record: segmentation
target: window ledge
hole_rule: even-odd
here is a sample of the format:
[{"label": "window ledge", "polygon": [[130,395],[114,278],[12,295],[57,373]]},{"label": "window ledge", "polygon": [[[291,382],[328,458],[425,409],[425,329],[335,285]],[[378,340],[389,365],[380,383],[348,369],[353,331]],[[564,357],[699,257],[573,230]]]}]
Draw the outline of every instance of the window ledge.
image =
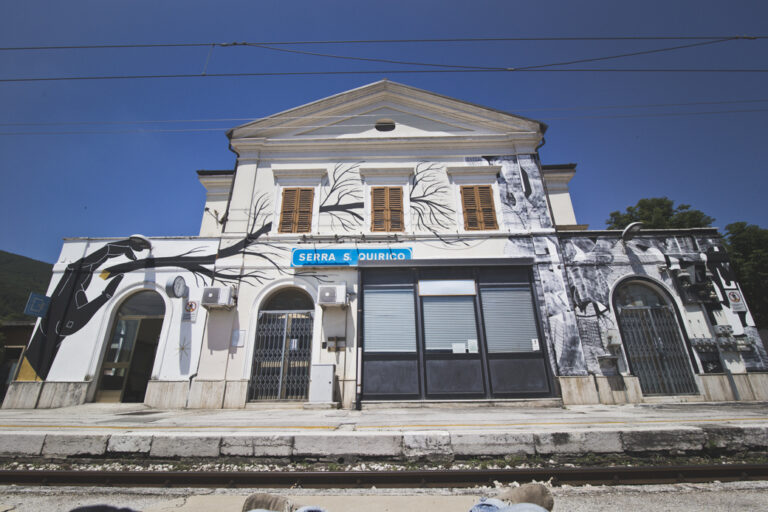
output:
[{"label": "window ledge", "polygon": [[455,166],[451,167],[446,167],[446,173],[450,176],[492,176],[495,178],[501,171],[501,166]]},{"label": "window ledge", "polygon": [[396,177],[408,177],[414,174],[414,166],[400,167],[391,167],[373,166],[369,167],[361,166],[359,169],[360,176],[364,178]]},{"label": "window ledge", "polygon": [[276,180],[297,179],[302,179],[315,180],[318,182],[327,176],[327,168],[323,167],[310,167],[288,168],[273,168],[271,169]]}]

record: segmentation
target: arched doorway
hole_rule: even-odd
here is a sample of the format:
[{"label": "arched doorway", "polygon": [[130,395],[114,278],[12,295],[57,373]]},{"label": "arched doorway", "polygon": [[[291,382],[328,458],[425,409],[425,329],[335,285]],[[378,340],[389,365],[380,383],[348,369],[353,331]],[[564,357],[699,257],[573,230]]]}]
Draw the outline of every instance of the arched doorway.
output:
[{"label": "arched doorway", "polygon": [[161,296],[156,292],[147,290],[132,295],[122,303],[117,312],[108,341],[108,345],[100,368],[96,399],[100,402],[143,402],[148,382],[150,378],[165,314],[165,305]]},{"label": "arched doorway", "polygon": [[313,325],[314,301],[305,291],[295,288],[287,288],[277,292],[267,299],[259,313],[254,352],[252,374],[249,389],[249,400],[306,400],[308,394]]},{"label": "arched doorway", "polygon": [[698,392],[674,307],[664,294],[649,283],[641,281],[629,281],[624,283],[616,290],[614,298],[622,338],[631,370],[638,378],[642,392],[646,395],[667,395],[690,394]]}]

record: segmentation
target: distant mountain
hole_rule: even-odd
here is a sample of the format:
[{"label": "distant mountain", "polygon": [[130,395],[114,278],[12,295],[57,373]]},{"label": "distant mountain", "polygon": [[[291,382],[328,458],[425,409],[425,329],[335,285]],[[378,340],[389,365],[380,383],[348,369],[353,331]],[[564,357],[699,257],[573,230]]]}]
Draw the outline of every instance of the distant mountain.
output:
[{"label": "distant mountain", "polygon": [[23,314],[24,309],[30,292],[45,293],[52,275],[52,264],[39,261],[0,250],[0,324],[9,321],[28,320],[33,322],[34,318]]}]

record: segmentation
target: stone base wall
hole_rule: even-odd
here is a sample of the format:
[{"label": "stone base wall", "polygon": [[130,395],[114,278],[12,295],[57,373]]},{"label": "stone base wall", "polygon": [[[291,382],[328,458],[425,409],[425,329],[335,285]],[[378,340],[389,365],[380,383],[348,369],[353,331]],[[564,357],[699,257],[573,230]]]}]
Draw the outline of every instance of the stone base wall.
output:
[{"label": "stone base wall", "polygon": [[249,380],[239,380],[237,381],[228,381],[226,382],[223,406],[226,409],[241,409],[245,407],[248,397],[248,388]]},{"label": "stone base wall", "polygon": [[180,409],[187,407],[187,396],[189,391],[190,385],[188,381],[160,381],[150,380],[148,384],[144,402],[148,406],[160,409]]},{"label": "stone base wall", "polygon": [[[768,373],[749,373],[748,376],[751,387],[754,394],[755,400],[762,401],[768,401]],[[768,339],[767,337],[763,339]]]},{"label": "stone base wall", "polygon": [[43,386],[43,382],[37,382],[15,381],[10,383],[2,405],[2,409],[34,409],[37,405]]},{"label": "stone base wall", "polygon": [[600,403],[600,399],[594,376],[589,375],[585,376],[578,376],[558,377],[558,379],[562,395],[563,404],[567,406],[570,405],[591,405]]},{"label": "stone base wall", "polygon": [[37,408],[55,408],[66,407],[83,404],[87,401],[87,393],[91,382],[44,382],[40,396],[38,401]]},{"label": "stone base wall", "polygon": [[189,397],[187,407],[193,409],[219,409],[223,408],[226,388],[226,381],[220,380],[203,380],[193,379],[192,383],[189,389]]}]

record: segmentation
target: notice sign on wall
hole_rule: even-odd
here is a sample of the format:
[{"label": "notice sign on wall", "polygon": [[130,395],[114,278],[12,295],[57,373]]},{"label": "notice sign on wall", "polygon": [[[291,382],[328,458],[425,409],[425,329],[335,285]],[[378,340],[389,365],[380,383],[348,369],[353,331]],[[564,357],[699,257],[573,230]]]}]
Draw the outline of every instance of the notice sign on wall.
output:
[{"label": "notice sign on wall", "polygon": [[199,305],[198,301],[187,300],[185,303],[184,311],[182,314],[182,320],[185,321],[196,322]]},{"label": "notice sign on wall", "polygon": [[355,248],[345,249],[300,249],[292,248],[291,267],[316,266],[356,266],[361,261],[377,261],[408,260],[412,259],[412,248],[403,248],[359,249]]},{"label": "notice sign on wall", "polygon": [[746,312],[747,309],[741,294],[739,291],[728,291],[727,294],[728,300],[732,311],[737,312]]}]

